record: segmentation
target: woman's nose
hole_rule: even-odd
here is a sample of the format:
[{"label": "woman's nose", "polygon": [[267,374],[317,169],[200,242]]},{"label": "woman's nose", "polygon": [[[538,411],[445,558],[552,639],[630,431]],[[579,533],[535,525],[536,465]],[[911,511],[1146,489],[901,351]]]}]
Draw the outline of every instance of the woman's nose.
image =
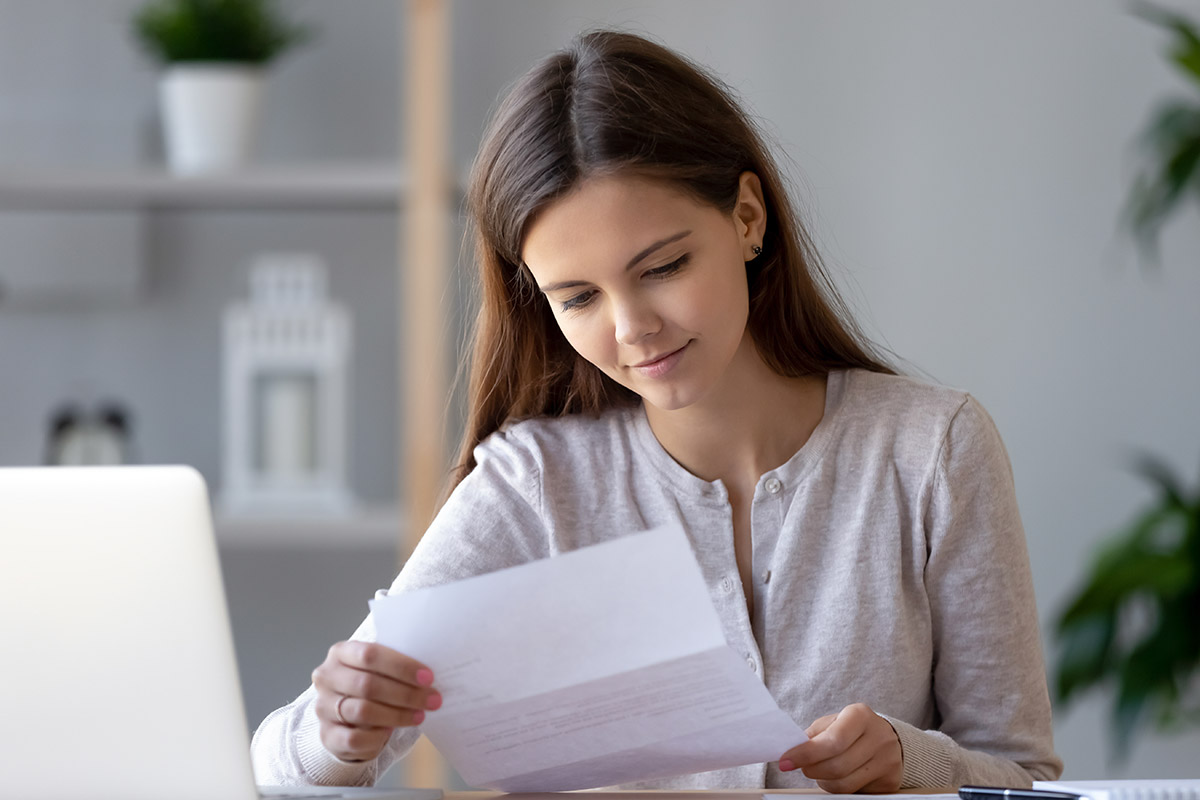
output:
[{"label": "woman's nose", "polygon": [[633,299],[617,300],[613,305],[615,337],[619,344],[636,344],[648,336],[658,332],[662,326],[662,320],[650,304]]}]

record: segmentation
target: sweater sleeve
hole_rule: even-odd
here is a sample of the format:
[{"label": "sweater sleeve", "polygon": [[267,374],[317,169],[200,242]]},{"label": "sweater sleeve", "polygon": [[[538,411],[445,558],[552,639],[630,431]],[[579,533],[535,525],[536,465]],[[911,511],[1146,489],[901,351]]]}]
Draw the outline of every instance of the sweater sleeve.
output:
[{"label": "sweater sleeve", "polygon": [[889,718],[901,742],[905,762],[903,787],[958,786],[965,784],[1029,786],[1032,780],[1052,780],[1062,773],[1062,763],[1053,750],[1051,710],[1045,677],[1030,566],[1009,460],[993,421],[976,401],[969,396],[951,420],[933,466],[925,518],[927,554],[924,579],[930,606],[934,647],[933,688],[939,721],[936,730],[926,730]]},{"label": "sweater sleeve", "polygon": [[[477,466],[455,489],[388,590],[376,595],[400,593],[513,566],[549,555],[541,505],[539,461],[532,449],[499,432],[475,449]],[[267,716],[254,734],[251,747],[256,782],[267,785],[318,785],[373,786],[389,767],[408,752],[419,738],[419,728],[396,728],[381,754],[369,762],[344,762],[326,750],[320,739],[320,726],[314,710],[315,690],[311,685],[292,702]],[[369,614],[350,638],[373,642],[377,635]]]}]

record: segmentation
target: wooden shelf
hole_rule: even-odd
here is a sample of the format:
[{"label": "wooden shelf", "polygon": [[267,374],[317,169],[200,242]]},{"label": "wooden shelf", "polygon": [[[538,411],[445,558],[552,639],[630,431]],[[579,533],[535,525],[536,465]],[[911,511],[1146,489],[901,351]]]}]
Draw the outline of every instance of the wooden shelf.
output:
[{"label": "wooden shelf", "polygon": [[403,511],[396,507],[364,508],[348,516],[233,516],[216,511],[214,521],[218,544],[222,547],[271,547],[305,549],[370,547],[371,548],[396,547],[401,541],[400,531],[403,519]]},{"label": "wooden shelf", "polygon": [[56,168],[28,169],[0,167],[0,210],[41,211],[175,209],[246,209],[397,210],[408,191],[410,181],[407,172],[395,161],[341,162],[288,165],[257,165],[235,172],[180,177],[161,168],[93,169]]}]

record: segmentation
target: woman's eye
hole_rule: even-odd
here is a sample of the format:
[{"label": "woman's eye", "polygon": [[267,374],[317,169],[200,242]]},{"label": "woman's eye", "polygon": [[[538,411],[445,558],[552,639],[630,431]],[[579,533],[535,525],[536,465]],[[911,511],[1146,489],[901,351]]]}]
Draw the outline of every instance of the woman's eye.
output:
[{"label": "woman's eye", "polygon": [[594,290],[588,290],[561,303],[561,310],[565,312],[580,309],[587,305],[592,299],[594,295]]},{"label": "woman's eye", "polygon": [[[676,273],[688,263],[690,255],[686,254],[668,264],[644,272],[641,276],[653,279],[663,279]],[[579,311],[590,304],[597,293],[595,289],[589,289],[559,303],[561,312]]]},{"label": "woman's eye", "polygon": [[689,259],[689,255],[684,255],[675,261],[663,266],[649,270],[644,274],[649,277],[660,278],[668,276],[677,272],[686,264]]}]

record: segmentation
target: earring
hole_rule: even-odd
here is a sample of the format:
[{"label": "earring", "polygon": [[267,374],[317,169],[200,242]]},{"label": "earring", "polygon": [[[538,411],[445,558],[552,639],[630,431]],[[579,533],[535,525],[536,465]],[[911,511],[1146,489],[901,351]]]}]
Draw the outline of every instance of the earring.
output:
[{"label": "earring", "polygon": [[759,245],[752,245],[751,249],[755,257],[762,255],[763,249]]}]

